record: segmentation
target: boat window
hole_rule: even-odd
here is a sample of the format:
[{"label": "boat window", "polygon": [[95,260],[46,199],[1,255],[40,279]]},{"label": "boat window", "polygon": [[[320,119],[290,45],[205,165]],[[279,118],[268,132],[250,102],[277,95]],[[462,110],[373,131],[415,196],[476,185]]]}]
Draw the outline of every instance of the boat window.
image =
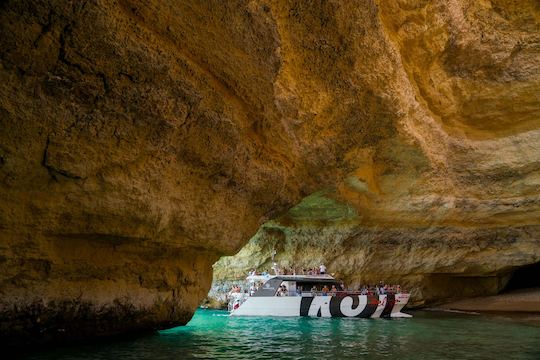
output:
[{"label": "boat window", "polygon": [[303,292],[307,292],[311,291],[314,287],[318,290],[316,291],[321,291],[324,286],[326,285],[329,289],[334,285],[339,285],[335,282],[302,282],[298,281],[297,284],[297,288],[301,288]]},{"label": "boat window", "polygon": [[253,297],[265,297],[274,296],[276,293],[280,284],[281,284],[282,280],[278,278],[275,278],[268,280],[259,290],[254,293]]}]

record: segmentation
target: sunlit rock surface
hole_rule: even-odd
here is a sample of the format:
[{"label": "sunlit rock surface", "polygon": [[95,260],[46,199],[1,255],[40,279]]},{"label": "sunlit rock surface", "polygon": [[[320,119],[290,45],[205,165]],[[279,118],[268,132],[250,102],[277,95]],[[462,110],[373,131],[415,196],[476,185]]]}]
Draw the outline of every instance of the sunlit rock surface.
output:
[{"label": "sunlit rock surface", "polygon": [[[293,226],[290,244],[301,251],[307,249],[353,280],[372,264],[372,276],[403,274],[414,277],[432,273],[441,291],[428,296],[445,296],[453,285],[447,274],[473,275],[460,289],[485,287],[473,277],[499,274],[510,267],[538,261],[540,204],[539,8],[536,1],[332,1],[322,2],[290,1],[49,1],[10,0],[0,4],[0,185],[0,330],[2,339],[39,341],[105,335],[159,328],[185,323],[210,286],[212,262],[241,248],[265,221],[279,217],[265,232],[280,233]],[[313,221],[299,213],[287,222],[286,210],[320,189],[329,189],[322,204],[331,220]]]}]

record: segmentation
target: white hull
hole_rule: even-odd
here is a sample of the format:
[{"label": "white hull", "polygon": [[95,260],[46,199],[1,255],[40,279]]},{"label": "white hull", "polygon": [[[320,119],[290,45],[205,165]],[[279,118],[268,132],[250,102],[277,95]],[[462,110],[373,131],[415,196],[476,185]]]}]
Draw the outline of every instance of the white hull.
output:
[{"label": "white hull", "polygon": [[410,317],[412,316],[401,312],[402,308],[405,306],[409,299],[410,294],[382,295],[369,296],[365,295],[351,295],[341,296],[289,296],[281,297],[277,296],[271,297],[249,297],[242,303],[238,302],[235,309],[231,311],[230,316],[288,316],[331,317],[352,317],[367,318],[390,317]]}]

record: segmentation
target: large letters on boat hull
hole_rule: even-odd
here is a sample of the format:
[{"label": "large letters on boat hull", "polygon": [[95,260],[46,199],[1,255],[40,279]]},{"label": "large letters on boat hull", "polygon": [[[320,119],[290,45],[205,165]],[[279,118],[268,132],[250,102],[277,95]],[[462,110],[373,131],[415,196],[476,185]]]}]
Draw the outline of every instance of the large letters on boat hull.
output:
[{"label": "large letters on boat hull", "polygon": [[379,301],[379,297],[371,295],[367,296],[355,295],[349,295],[344,297],[332,296],[302,297],[300,307],[300,316],[321,317],[350,317],[367,318],[372,316],[380,306],[383,307],[380,317],[389,317],[395,302],[394,294],[390,294],[383,298],[384,304]]},{"label": "large letters on boat hull", "polygon": [[317,317],[337,317],[360,318],[397,317],[412,317],[409,315],[401,312],[402,308],[407,304],[409,298],[408,294],[369,295],[347,294],[339,294],[336,296],[308,296],[302,297],[298,296],[276,297],[278,296],[266,297],[246,297],[244,302],[241,302],[239,307],[231,311],[231,316],[294,316]]}]

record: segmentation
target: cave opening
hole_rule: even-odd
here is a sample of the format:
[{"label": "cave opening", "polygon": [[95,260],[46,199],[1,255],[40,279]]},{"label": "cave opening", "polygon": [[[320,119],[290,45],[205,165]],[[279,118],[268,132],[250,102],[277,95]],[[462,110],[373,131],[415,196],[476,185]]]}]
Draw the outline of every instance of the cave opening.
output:
[{"label": "cave opening", "polygon": [[540,262],[538,262],[533,264],[522,266],[514,270],[507,284],[502,292],[536,287],[540,287]]}]

